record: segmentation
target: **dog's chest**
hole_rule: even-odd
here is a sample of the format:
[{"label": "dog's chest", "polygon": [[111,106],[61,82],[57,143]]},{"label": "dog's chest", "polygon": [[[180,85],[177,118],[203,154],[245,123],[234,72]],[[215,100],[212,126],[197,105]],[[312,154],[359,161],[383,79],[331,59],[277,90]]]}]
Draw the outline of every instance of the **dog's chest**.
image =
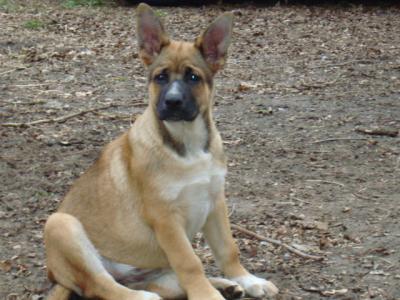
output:
[{"label": "dog's chest", "polygon": [[165,194],[166,198],[179,208],[184,215],[186,223],[186,230],[189,237],[193,237],[204,225],[208,216],[213,209],[216,199],[223,189],[226,171],[224,167],[218,165],[213,162],[211,154],[203,152],[200,156],[189,159],[183,163],[187,164],[185,173],[184,171],[180,176],[174,177],[170,180],[166,186]]}]

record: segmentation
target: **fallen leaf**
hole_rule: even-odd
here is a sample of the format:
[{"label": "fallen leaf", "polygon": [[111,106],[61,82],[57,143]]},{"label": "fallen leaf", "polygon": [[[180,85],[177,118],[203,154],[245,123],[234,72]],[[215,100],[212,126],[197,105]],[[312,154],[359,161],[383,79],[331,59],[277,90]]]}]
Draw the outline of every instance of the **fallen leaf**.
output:
[{"label": "fallen leaf", "polygon": [[4,261],[0,261],[0,269],[3,271],[7,273],[8,272],[12,269],[12,262],[8,260],[2,260]]}]

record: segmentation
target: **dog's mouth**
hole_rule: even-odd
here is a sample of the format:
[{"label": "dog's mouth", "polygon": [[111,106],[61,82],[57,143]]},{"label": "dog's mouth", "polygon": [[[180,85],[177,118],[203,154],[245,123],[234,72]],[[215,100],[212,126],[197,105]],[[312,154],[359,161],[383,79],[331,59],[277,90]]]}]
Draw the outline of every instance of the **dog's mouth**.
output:
[{"label": "dog's mouth", "polygon": [[198,110],[197,109],[189,110],[182,109],[178,110],[164,109],[157,109],[158,114],[158,118],[162,121],[172,121],[176,122],[181,121],[192,121],[196,118],[198,114]]},{"label": "dog's mouth", "polygon": [[161,120],[166,121],[184,121],[184,118],[181,116],[177,114],[172,114],[167,117]]}]

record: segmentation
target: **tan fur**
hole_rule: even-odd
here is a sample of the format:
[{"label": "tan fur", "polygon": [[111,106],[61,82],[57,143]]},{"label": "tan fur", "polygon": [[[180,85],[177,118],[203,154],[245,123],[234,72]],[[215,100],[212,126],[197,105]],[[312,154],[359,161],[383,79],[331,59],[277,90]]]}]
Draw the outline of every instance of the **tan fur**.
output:
[{"label": "tan fur", "polygon": [[50,293],[47,298],[47,300],[68,300],[71,295],[71,290],[67,289],[62,286],[57,284],[58,285],[54,286],[50,292]]},{"label": "tan fur", "polygon": [[[171,269],[176,275],[180,285],[191,300],[219,300],[224,299],[205,276],[201,262],[192,249],[190,240],[196,232],[202,229],[222,270],[228,278],[252,276],[240,265],[238,250],[231,236],[224,195],[224,177],[226,170],[226,163],[220,136],[216,128],[211,114],[212,102],[212,81],[213,71],[203,58],[200,49],[194,43],[170,41],[162,31],[163,46],[158,55],[141,54],[145,64],[149,64],[149,106],[128,131],[106,146],[97,162],[77,180],[63,201],[57,213],[50,216],[45,228],[45,241],[49,277],[59,284],[48,299],[64,299],[70,290],[89,298],[128,300],[161,299],[154,293],[131,290],[116,282],[106,269],[104,259],[142,269]],[[156,104],[161,89],[151,80],[159,72],[168,69],[173,79],[182,77],[188,67],[203,79],[193,92],[199,107],[200,112],[196,120],[189,124],[170,124],[157,119]],[[157,284],[157,280],[140,287],[166,296],[182,293]],[[147,13],[149,8],[139,5],[139,11]],[[210,196],[201,194],[206,189]]]}]

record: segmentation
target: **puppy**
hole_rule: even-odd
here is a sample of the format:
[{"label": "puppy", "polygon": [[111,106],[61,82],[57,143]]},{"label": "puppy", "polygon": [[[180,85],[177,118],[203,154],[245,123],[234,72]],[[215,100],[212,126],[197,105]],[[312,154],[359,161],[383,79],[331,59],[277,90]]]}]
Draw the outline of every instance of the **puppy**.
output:
[{"label": "puppy", "polygon": [[[45,242],[49,278],[57,284],[48,299],[69,299],[73,293],[88,298],[114,300],[138,300],[177,299],[187,297],[191,300],[219,300],[240,297],[245,293],[253,297],[272,296],[278,292],[277,288],[270,282],[250,274],[240,263],[238,250],[231,233],[224,196],[224,185],[226,170],[226,161],[221,140],[212,117],[213,95],[213,77],[224,65],[232,31],[232,14],[226,13],[217,18],[194,42],[173,41],[168,37],[160,20],[148,5],[140,4],[137,9],[137,22],[139,54],[148,71],[149,104],[144,112],[127,132],[106,146],[100,157],[73,186],[64,199],[58,211],[49,217],[45,227]],[[194,253],[191,242],[196,233],[202,230],[218,265],[227,278],[206,278],[200,259]],[[128,289],[122,283],[131,283],[134,289]]]}]

